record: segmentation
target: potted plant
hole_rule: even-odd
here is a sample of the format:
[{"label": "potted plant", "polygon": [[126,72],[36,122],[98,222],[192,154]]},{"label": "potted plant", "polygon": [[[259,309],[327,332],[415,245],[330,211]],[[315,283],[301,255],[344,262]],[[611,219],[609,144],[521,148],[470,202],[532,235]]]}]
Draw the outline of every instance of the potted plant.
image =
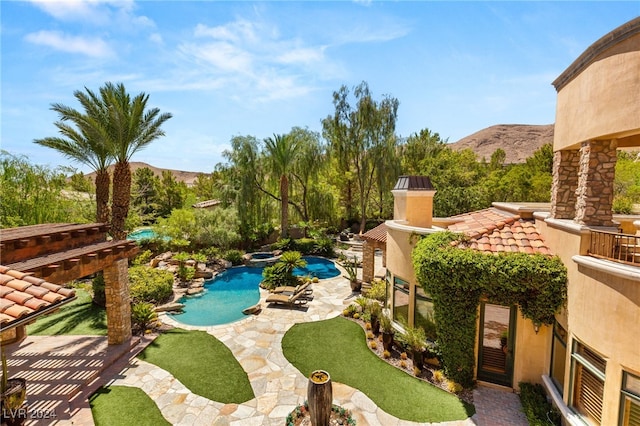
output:
[{"label": "potted plant", "polygon": [[373,332],[377,337],[380,331],[380,318],[382,313],[382,309],[379,303],[375,300],[369,300],[367,306],[367,310],[370,316],[371,327]]},{"label": "potted plant", "polygon": [[23,378],[8,378],[8,371],[5,351],[1,348],[2,380],[0,384],[1,407],[2,419],[7,420],[9,424],[13,424],[14,418],[19,412],[18,410],[22,405],[26,397],[26,380]]},{"label": "potted plant", "polygon": [[403,339],[407,345],[412,355],[414,367],[422,371],[424,362],[424,352],[426,345],[426,336],[423,328],[406,325],[404,325]]},{"label": "potted plant", "polygon": [[383,346],[385,351],[389,351],[390,352],[393,346],[393,340],[395,331],[391,318],[386,314],[380,315],[380,324],[382,331]]},{"label": "potted plant", "polygon": [[354,256],[352,261],[345,261],[343,266],[348,274],[344,277],[348,279],[350,283],[352,291],[355,292],[360,292],[361,288],[361,283],[357,277],[357,258]]},{"label": "potted plant", "polygon": [[503,331],[500,336],[500,342],[501,348],[504,354],[506,355],[508,351],[508,331]]}]

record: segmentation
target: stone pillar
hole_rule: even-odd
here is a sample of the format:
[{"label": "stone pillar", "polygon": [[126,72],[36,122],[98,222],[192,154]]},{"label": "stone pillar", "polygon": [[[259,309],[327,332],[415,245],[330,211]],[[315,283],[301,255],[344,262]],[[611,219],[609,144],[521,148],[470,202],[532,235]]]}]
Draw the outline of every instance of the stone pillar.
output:
[{"label": "stone pillar", "polygon": [[363,282],[372,283],[375,273],[375,245],[370,241],[365,241],[363,245],[362,273],[362,278]]},{"label": "stone pillar", "polygon": [[592,141],[584,142],[580,150],[580,166],[578,178],[578,186],[576,193],[575,222],[586,225],[595,226],[614,226],[612,219],[612,207],[614,191],[615,167],[617,159],[617,140],[609,141]]},{"label": "stone pillar", "polygon": [[575,219],[576,191],[578,185],[578,176],[580,161],[579,150],[564,150],[554,152],[553,165],[553,177],[551,193],[551,217],[557,219]]},{"label": "stone pillar", "polygon": [[129,291],[128,270],[128,259],[122,259],[115,262],[103,271],[105,286],[106,303],[108,336],[108,345],[118,345],[129,341],[132,335],[131,328],[131,311]]}]

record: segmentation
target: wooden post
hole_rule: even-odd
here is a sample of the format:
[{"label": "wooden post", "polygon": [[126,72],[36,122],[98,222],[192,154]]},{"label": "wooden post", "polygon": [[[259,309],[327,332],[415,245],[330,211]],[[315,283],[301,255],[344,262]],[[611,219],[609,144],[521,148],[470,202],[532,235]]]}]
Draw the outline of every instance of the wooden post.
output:
[{"label": "wooden post", "polygon": [[316,370],[309,377],[307,397],[309,408],[310,419],[312,426],[328,426],[332,409],[332,385],[329,373],[322,370]]}]

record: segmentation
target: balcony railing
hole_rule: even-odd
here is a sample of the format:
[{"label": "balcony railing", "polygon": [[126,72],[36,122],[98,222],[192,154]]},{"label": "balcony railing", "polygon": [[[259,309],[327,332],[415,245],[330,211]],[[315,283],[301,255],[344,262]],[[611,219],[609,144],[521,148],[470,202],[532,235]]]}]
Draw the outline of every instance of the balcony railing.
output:
[{"label": "balcony railing", "polygon": [[591,230],[590,234],[591,238],[588,254],[592,256],[629,264],[640,266],[640,236],[612,232],[596,231]]}]

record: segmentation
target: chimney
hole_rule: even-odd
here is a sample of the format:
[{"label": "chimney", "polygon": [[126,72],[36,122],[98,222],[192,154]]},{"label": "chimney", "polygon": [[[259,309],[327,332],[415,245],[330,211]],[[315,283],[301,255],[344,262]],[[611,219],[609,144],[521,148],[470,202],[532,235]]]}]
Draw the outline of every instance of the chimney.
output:
[{"label": "chimney", "polygon": [[433,187],[429,178],[425,176],[400,176],[392,192],[394,196],[394,221],[409,226],[425,228],[431,228],[432,224],[433,210],[433,197],[436,191]]}]

